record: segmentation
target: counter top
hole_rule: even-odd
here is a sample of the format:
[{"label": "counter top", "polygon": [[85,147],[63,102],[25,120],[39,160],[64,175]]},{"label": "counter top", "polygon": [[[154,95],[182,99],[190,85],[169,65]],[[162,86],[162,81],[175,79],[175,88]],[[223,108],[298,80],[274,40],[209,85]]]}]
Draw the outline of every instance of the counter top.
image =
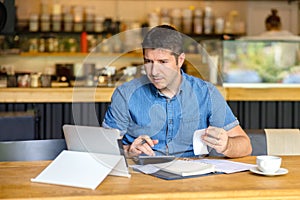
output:
[{"label": "counter top", "polygon": [[280,84],[224,84],[223,87],[225,90],[226,95],[225,97],[227,101],[300,101],[300,84],[282,84],[278,83]]},{"label": "counter top", "polygon": [[110,102],[111,98],[114,88],[105,87],[101,88],[102,87],[95,88],[83,87],[79,88],[67,87],[60,88],[0,88],[0,103],[23,103],[27,102],[38,103],[45,103],[74,102]]},{"label": "counter top", "polygon": [[[0,88],[0,103],[23,103],[27,102],[38,103],[46,103],[50,102],[54,103],[63,102],[110,102],[112,94],[115,88],[103,87],[94,88],[82,87],[64,87],[60,88]],[[217,87],[227,101],[300,101],[300,85],[282,85],[284,84],[266,85],[263,84],[259,85],[226,85]]]}]

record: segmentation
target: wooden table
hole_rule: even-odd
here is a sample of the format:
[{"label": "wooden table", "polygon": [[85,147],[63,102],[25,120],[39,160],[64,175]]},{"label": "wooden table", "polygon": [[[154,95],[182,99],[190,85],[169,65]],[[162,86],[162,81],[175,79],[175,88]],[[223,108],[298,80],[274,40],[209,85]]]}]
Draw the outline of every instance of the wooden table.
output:
[{"label": "wooden table", "polygon": [[[30,182],[30,178],[34,177],[40,173],[49,163],[48,161],[28,162],[4,162],[0,163],[0,199],[29,199],[36,198],[59,199],[86,199],[90,200],[97,199],[127,199],[217,199],[300,199],[300,170],[299,166],[300,160],[300,156],[284,156],[282,166],[290,171],[287,175],[268,177],[254,174],[249,171],[227,175],[225,174],[186,179],[169,181],[138,173],[133,173],[131,178],[109,176],[100,184],[96,190],[85,189],[37,183]],[[255,157],[247,157],[233,160],[253,164],[255,163]]]}]

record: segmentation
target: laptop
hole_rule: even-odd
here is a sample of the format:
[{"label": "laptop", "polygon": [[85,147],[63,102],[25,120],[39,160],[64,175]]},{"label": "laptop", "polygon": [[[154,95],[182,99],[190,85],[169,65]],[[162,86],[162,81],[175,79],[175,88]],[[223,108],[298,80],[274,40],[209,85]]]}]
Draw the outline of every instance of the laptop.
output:
[{"label": "laptop", "polygon": [[74,151],[96,153],[100,154],[113,155],[121,155],[123,158],[118,164],[115,169],[111,171],[110,175],[114,175],[121,176],[123,175],[128,176],[129,172],[128,171],[128,165],[124,154],[123,147],[119,130],[115,129],[111,129],[100,127],[87,126],[71,125],[67,124],[63,126],[63,131],[65,138],[68,151]]},{"label": "laptop", "polygon": [[121,138],[119,130],[115,129],[109,129],[101,127],[86,126],[70,125],[63,125],[63,131],[65,138],[68,150],[75,151],[87,152],[96,153],[106,154],[119,155],[123,155],[123,148],[121,144],[120,138]]},{"label": "laptop", "polygon": [[32,182],[44,183],[86,188],[95,189],[104,180],[107,175],[130,177],[130,175],[125,157],[121,154],[118,142],[120,135],[119,131],[115,129],[107,129],[100,127],[79,126],[73,125],[64,125],[63,130],[68,150],[64,150],[36,177],[31,179]]}]

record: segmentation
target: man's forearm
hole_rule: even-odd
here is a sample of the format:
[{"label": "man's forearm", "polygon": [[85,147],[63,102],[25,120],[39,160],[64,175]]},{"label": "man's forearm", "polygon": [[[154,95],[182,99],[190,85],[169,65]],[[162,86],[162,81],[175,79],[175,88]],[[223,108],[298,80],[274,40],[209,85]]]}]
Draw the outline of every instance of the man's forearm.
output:
[{"label": "man's forearm", "polygon": [[226,149],[222,154],[228,157],[233,158],[246,156],[251,154],[252,150],[252,147],[250,142],[247,138],[238,136],[236,137],[229,137],[228,140],[227,147]]}]

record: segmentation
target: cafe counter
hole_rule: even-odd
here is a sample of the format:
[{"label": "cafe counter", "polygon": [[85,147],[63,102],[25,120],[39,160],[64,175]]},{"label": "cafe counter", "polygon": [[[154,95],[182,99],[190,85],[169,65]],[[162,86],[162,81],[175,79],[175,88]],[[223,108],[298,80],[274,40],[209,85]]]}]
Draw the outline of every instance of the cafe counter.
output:
[{"label": "cafe counter", "polygon": [[[22,112],[35,111],[36,131],[31,135],[35,135],[35,139],[44,139],[63,138],[62,128],[63,124],[75,124],[94,126],[99,126],[103,120],[106,111],[110,103],[112,94],[115,88],[113,87],[99,87],[95,88],[91,87],[54,87],[50,88],[0,88],[0,112]],[[300,112],[300,85],[293,84],[289,85],[278,84],[268,85],[263,84],[261,85],[226,85],[225,83],[223,87],[218,86],[219,90],[227,101],[233,112],[239,120],[243,128],[250,129],[273,128],[299,128],[300,124],[299,114]],[[8,131],[12,127],[7,127]]]},{"label": "cafe counter", "polygon": [[[52,103],[92,102],[110,102],[112,94],[115,88],[111,87],[96,87],[98,88],[90,87],[53,87],[51,88],[0,88],[0,103],[24,103],[28,102],[33,103],[40,103],[47,102]],[[227,101],[300,101],[300,84],[232,84],[225,84],[217,87]]]}]

